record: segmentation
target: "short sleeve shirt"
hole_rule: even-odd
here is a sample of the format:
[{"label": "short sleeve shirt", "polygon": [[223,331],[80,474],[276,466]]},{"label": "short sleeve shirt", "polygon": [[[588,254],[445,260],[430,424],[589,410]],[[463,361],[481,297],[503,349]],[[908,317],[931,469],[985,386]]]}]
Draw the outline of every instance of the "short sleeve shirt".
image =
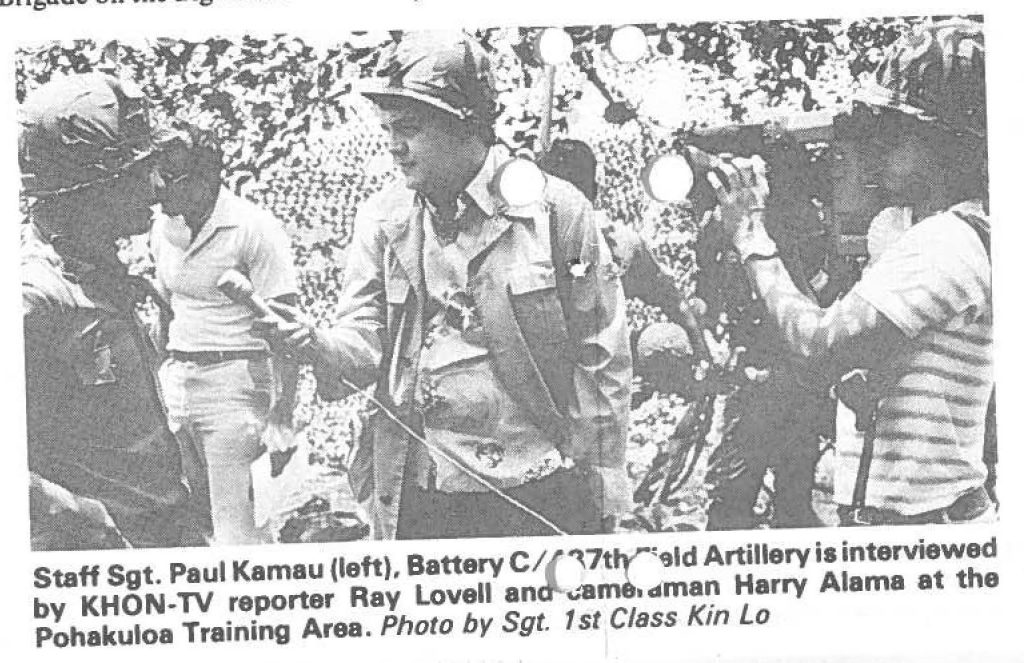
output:
[{"label": "short sleeve shirt", "polygon": [[151,248],[156,264],[157,287],[168,301],[174,314],[168,333],[168,349],[187,352],[266,349],[266,342],[252,334],[253,312],[244,305],[233,302],[217,288],[217,283],[226,270],[233,269],[240,271],[252,281],[255,293],[265,299],[296,293],[296,278],[289,241],[281,223],[268,212],[226,191],[222,191],[211,216],[194,239],[182,219],[166,217],[157,220],[150,235]]},{"label": "short sleeve shirt", "polygon": [[[911,340],[906,350],[893,361],[887,386],[878,407],[872,460],[866,495],[866,504],[911,515],[947,506],[963,493],[983,484],[987,473],[982,457],[986,412],[993,384],[991,291],[991,269],[986,253],[975,231],[952,211],[984,216],[980,205],[966,203],[955,209],[929,218],[907,230],[865,274],[853,291],[881,312]],[[849,452],[840,460],[852,466],[843,476],[855,476],[860,453]]]}]

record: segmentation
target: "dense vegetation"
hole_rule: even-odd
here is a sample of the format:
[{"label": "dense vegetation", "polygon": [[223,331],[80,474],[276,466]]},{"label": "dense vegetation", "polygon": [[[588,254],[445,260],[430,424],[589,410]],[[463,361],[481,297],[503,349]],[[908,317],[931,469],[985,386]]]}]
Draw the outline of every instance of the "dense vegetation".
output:
[{"label": "dense vegetation", "polygon": [[[598,206],[616,220],[640,227],[689,293],[699,294],[708,306],[705,316],[722,369],[683,393],[662,393],[638,383],[629,453],[630,473],[637,485],[636,527],[648,529],[693,528],[702,525],[704,462],[729,422],[729,402],[745,383],[763,380],[762,367],[749,350],[760,335],[745,282],[725,252],[697,245],[698,221],[688,206],[659,204],[645,195],[638,175],[649,157],[666,150],[685,130],[838,107],[888,44],[917,19],[886,19],[850,22],[822,21],[645,25],[650,54],[633,63],[619,63],[607,50],[611,27],[570,28],[575,44],[572,62],[557,69],[553,118],[553,134],[586,140],[600,159]],[[360,33],[330,45],[308,43],[295,36],[260,36],[192,42],[164,39],[134,43],[60,42],[22,49],[18,63],[17,98],[59,73],[107,68],[140,82],[155,103],[157,115],[178,115],[217,130],[226,147],[225,184],[273,211],[288,227],[300,273],[302,307],[319,321],[332,320],[353,217],[362,202],[396,175],[371,108],[357,93],[359,82],[372,74],[384,46],[400,35]],[[537,148],[545,90],[530,45],[536,29],[481,29],[474,34],[494,58],[502,111],[498,124],[498,138],[516,148]],[[307,379],[296,418],[312,459],[340,471],[359,424],[360,399],[329,405],[317,402]],[[639,330],[658,318],[659,312],[633,303],[633,325]],[[134,257],[145,269],[145,252],[136,249]]]}]

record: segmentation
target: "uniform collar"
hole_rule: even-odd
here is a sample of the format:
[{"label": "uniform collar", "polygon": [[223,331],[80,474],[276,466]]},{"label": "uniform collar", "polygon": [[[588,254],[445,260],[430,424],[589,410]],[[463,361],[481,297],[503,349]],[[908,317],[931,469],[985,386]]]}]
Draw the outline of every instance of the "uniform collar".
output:
[{"label": "uniform collar", "polygon": [[[509,207],[501,197],[497,189],[497,177],[501,168],[513,158],[508,148],[498,143],[490,147],[481,168],[457,198],[456,216],[461,216],[469,198],[484,212],[485,218],[494,218],[504,216],[528,223],[532,223],[536,215],[543,212],[542,200],[517,207]],[[437,211],[425,196],[417,193],[414,197],[433,214]]]},{"label": "uniform collar", "polygon": [[204,230],[207,225],[213,230],[224,228],[238,227],[239,223],[239,216],[231,213],[232,203],[232,195],[227,189],[221,188],[218,194],[218,197],[210,217],[204,225]]},{"label": "uniform collar", "polygon": [[500,201],[497,197],[495,180],[498,169],[510,159],[510,155],[508,149],[501,145],[495,145],[490,147],[481,168],[475,176],[466,187],[464,191],[488,217],[493,217],[498,213]]},{"label": "uniform collar", "polygon": [[[544,214],[544,203],[540,201],[522,207],[508,208],[497,194],[495,180],[499,170],[511,157],[509,150],[501,145],[495,145],[490,148],[480,169],[460,195],[459,205],[464,206],[466,197],[470,198],[480,209],[483,215],[480,228],[473,230],[465,248],[470,258],[477,256],[508,230],[513,221],[534,225],[538,215]],[[423,216],[424,211],[433,215],[436,211],[424,195],[404,189],[405,194],[396,194],[388,218],[384,220],[381,227],[388,242],[394,249],[398,260],[414,285],[422,286],[421,261],[424,237],[423,223],[428,222]],[[463,206],[456,213],[465,211]]]}]

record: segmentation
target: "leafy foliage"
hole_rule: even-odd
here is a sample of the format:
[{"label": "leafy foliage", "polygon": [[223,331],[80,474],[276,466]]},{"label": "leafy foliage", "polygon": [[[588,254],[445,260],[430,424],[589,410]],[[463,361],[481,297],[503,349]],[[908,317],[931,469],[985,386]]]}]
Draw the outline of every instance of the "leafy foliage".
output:
[{"label": "leafy foliage", "polygon": [[[606,49],[613,30],[608,26],[569,28],[575,47],[570,64],[555,71],[552,128],[554,135],[581,139],[591,144],[600,162],[598,206],[616,221],[639,227],[686,290],[708,303],[706,318],[722,368],[701,394],[663,394],[642,390],[635,406],[628,458],[639,500],[633,524],[644,529],[688,529],[699,525],[704,500],[702,459],[721,433],[723,402],[746,383],[756,381],[765,363],[760,317],[735,260],[687,206],[658,204],[644,194],[639,175],[648,158],[671,148],[679,130],[743,121],[761,121],[773,115],[839,107],[861,76],[878,61],[882,48],[918,19],[873,19],[858,21],[778,21],[747,23],[652,24],[640,26],[649,39],[649,53],[635,63],[619,63]],[[402,37],[401,32],[352,33],[337,44],[318,44],[287,36],[213,38],[198,42],[163,39],[103,44],[90,41],[48,43],[19,51],[15,94],[18,100],[57,74],[107,69],[141,82],[160,116],[178,115],[218,132],[226,150],[225,181],[230,187],[272,210],[290,231],[301,280],[301,306],[316,319],[327,324],[336,316],[338,290],[354,215],[362,202],[396,176],[371,107],[355,92],[362,80],[375,74],[384,48]],[[533,58],[531,44],[538,28],[490,28],[473,33],[492,57],[499,93],[498,139],[515,148],[538,149],[544,108],[544,71]],[[317,402],[309,378],[302,385],[297,419],[314,458],[342,468],[350,442],[359,431],[360,398],[336,405]],[[633,302],[632,323],[638,329],[661,317],[658,311]]]}]

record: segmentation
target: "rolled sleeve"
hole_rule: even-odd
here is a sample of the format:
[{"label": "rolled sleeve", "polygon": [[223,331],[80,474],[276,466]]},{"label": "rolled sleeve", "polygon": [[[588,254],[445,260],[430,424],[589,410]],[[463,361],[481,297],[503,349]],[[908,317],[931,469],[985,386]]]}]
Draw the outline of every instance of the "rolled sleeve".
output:
[{"label": "rolled sleeve", "polygon": [[336,322],[330,328],[317,330],[318,341],[321,348],[319,365],[315,366],[318,382],[318,391],[322,397],[330,399],[339,398],[352,394],[351,387],[340,382],[339,377],[360,388],[366,387],[377,378],[382,357],[382,336],[385,328],[386,300],[383,271],[384,243],[376,216],[371,208],[359,214],[356,219],[353,239],[348,252],[339,300],[342,306]]}]

